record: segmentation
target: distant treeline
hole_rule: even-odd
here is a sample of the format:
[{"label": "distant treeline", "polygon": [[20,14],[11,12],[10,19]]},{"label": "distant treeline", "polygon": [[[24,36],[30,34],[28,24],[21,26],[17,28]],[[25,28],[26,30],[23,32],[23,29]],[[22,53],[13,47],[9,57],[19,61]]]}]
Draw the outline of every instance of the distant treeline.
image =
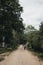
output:
[{"label": "distant treeline", "polygon": [[26,32],[27,30],[29,31],[25,33],[26,38],[28,43],[27,46],[28,49],[31,49],[35,51],[43,53],[43,21],[40,25],[40,26],[39,30],[36,30],[33,26],[29,26],[26,28]]}]

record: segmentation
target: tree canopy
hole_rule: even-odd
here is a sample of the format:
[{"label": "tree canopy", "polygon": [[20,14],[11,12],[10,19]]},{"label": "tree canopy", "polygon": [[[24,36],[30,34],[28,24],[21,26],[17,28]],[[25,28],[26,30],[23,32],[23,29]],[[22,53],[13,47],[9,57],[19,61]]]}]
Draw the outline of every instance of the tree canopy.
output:
[{"label": "tree canopy", "polygon": [[26,33],[25,34],[26,38],[28,43],[27,48],[30,49],[37,51],[42,53],[43,51],[43,22],[41,22],[39,30],[34,29],[34,27],[30,28],[30,27],[29,25],[28,27],[28,31],[30,29],[30,31]]},{"label": "tree canopy", "polygon": [[20,0],[0,0],[0,33],[1,37],[0,35],[0,41],[1,39],[3,43],[3,37],[5,37],[4,42],[8,44],[9,43],[10,43],[13,38],[13,30],[17,31],[17,32],[22,34],[22,33],[24,29],[24,27],[22,21],[23,21],[21,17],[21,13],[23,10],[24,9],[20,6],[19,1]]}]

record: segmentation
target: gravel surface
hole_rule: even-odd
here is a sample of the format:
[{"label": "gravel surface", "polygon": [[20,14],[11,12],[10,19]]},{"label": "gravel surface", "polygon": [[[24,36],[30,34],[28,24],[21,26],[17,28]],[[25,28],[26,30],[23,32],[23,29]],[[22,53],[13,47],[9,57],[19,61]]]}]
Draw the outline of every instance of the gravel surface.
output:
[{"label": "gravel surface", "polygon": [[35,57],[30,51],[24,50],[23,46],[21,44],[19,48],[17,49],[19,50],[14,51],[7,57],[6,57],[4,61],[0,62],[0,65],[43,65],[43,61],[39,61],[39,60],[36,55]]}]

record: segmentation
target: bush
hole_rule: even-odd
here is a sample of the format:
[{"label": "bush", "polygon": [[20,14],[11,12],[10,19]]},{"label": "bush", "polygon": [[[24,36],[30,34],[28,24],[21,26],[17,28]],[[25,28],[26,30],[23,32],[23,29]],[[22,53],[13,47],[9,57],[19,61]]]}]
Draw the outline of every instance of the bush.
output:
[{"label": "bush", "polygon": [[14,49],[10,48],[0,48],[0,54],[7,52],[10,52]]},{"label": "bush", "polygon": [[41,52],[43,51],[43,36],[39,35],[39,31],[34,31],[32,32],[31,32],[28,39],[29,43],[28,42],[27,48],[31,48],[36,51]]}]

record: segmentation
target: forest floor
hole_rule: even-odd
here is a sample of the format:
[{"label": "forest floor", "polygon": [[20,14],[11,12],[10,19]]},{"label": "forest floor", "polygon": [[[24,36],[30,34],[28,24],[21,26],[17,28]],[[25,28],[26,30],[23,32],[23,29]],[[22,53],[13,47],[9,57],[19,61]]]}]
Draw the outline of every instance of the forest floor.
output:
[{"label": "forest floor", "polygon": [[19,50],[14,51],[8,56],[6,56],[4,60],[0,62],[0,65],[43,65],[43,61],[39,60],[38,57],[33,55],[32,52],[25,50],[24,49],[24,48],[21,44],[18,49]]}]

